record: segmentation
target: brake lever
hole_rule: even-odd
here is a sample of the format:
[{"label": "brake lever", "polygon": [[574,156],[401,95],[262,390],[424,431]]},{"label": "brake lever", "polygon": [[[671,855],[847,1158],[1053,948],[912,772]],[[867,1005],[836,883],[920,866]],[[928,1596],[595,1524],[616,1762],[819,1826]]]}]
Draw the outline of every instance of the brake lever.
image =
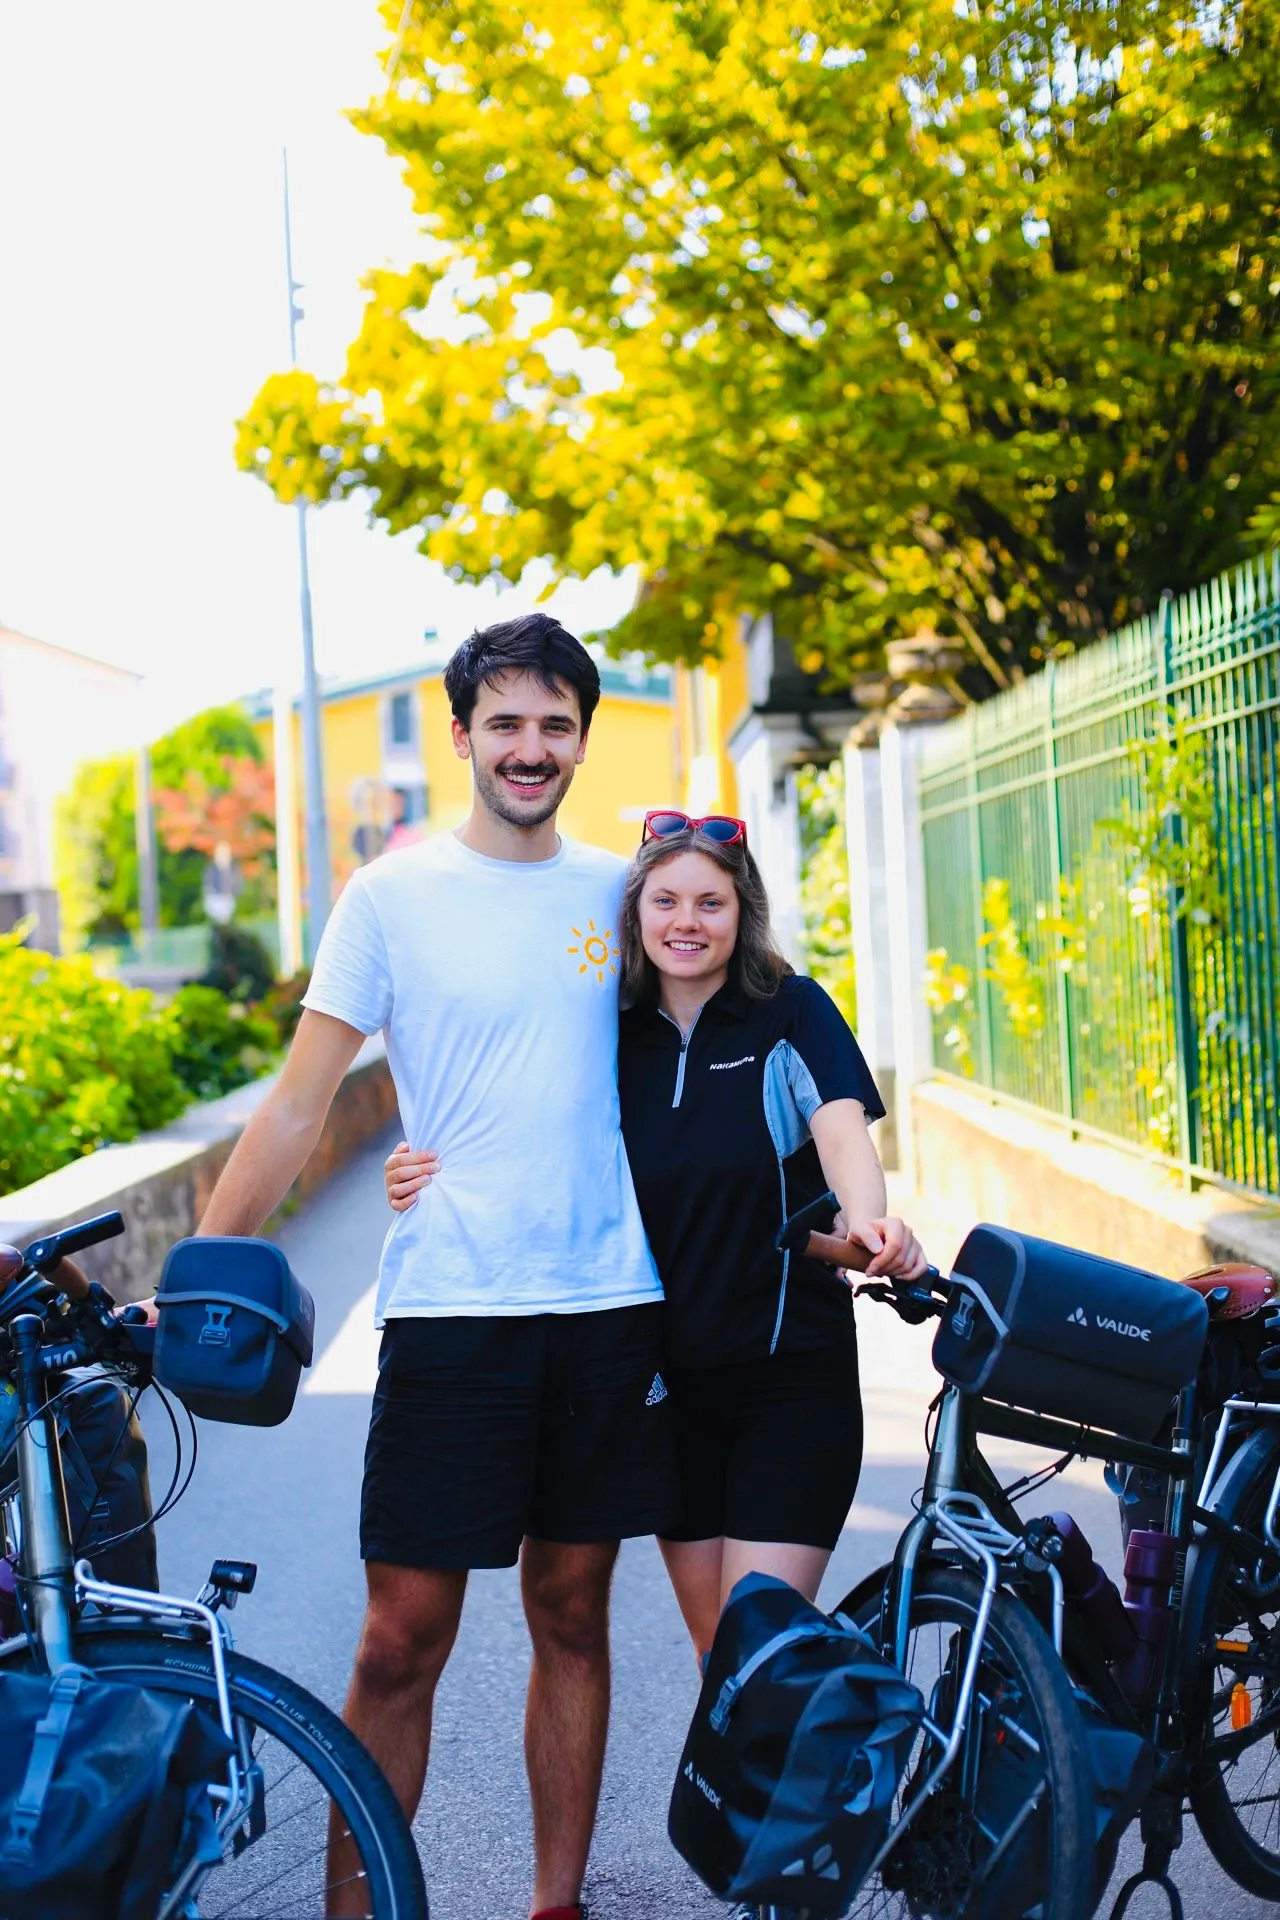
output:
[{"label": "brake lever", "polygon": [[[864,1283],[855,1289],[855,1297],[866,1295],[892,1307],[907,1325],[921,1325],[931,1318],[940,1317],[944,1309],[932,1292],[912,1282],[898,1282],[876,1281]],[[941,1278],[936,1269],[930,1268],[930,1275],[937,1279]]]}]

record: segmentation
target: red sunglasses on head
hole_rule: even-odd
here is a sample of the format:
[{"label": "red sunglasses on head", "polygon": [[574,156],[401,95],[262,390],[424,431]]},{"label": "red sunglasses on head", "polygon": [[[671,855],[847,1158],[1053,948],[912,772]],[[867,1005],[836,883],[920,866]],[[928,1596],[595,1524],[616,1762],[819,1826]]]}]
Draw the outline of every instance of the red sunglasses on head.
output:
[{"label": "red sunglasses on head", "polygon": [[728,845],[740,843],[746,846],[746,823],[737,817],[715,814],[695,818],[675,809],[655,809],[645,813],[642,846],[649,837],[661,838],[692,830],[701,832],[719,844]]}]

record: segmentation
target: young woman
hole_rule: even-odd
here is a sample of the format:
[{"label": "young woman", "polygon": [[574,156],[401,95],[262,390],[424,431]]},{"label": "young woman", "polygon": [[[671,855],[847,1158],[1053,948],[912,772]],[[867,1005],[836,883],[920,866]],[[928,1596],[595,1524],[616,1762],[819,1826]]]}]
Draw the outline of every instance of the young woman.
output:
[{"label": "young woman", "polygon": [[[918,1278],[927,1262],[909,1227],[886,1214],[885,1180],[867,1125],[885,1112],[856,1041],[832,1000],[813,980],[796,975],[772,942],[767,897],[741,822],[718,815],[698,821],[666,809],[651,814],[625,884],[620,923],[623,1010],[619,1033],[619,1084],[623,1132],[637,1197],[666,1297],[664,1381],[672,1397],[684,1496],[683,1521],[659,1543],[698,1656],[710,1647],[724,1602],[736,1581],[751,1570],[774,1574],[813,1599],[853,1499],[861,1465],[862,1425],[854,1315],[850,1287],[825,1265],[774,1250],[783,1218],[832,1189],[849,1239],[873,1255],[867,1273]],[[402,1211],[431,1179],[430,1157],[400,1145],[385,1163],[389,1200]]]}]

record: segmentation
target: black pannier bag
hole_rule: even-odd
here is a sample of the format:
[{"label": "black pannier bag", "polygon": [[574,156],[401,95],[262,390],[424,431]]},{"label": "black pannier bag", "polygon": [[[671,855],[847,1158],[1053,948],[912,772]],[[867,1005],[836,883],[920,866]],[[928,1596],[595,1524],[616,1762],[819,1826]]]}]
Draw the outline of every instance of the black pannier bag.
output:
[{"label": "black pannier bag", "polygon": [[225,1783],[230,1744],[218,1726],[193,1703],[99,1677],[75,1665],[55,1677],[0,1673],[0,1912],[6,1920],[153,1920],[165,1893],[182,1870],[197,1859],[211,1866],[222,1857],[208,1785]]},{"label": "black pannier bag", "polygon": [[962,1390],[1145,1441],[1153,1438],[1168,1412],[1171,1397],[1196,1376],[1209,1322],[1205,1302],[1196,1291],[1138,1269],[996,1226],[981,1225],[971,1230],[954,1262],[951,1299],[933,1342],[933,1364],[942,1377]]},{"label": "black pannier bag", "polygon": [[211,1236],[179,1240],[167,1254],[156,1299],[158,1322],[153,1375],[161,1385],[177,1394],[194,1414],[214,1421],[265,1426],[280,1424],[292,1410],[302,1368],[312,1363],[315,1306],[309,1293],[295,1278],[281,1250],[269,1241],[251,1238]]},{"label": "black pannier bag", "polygon": [[73,1390],[55,1407],[72,1540],[76,1558],[87,1557],[98,1580],[155,1592],[159,1585],[146,1444],[132,1395],[108,1376],[78,1375]]},{"label": "black pannier bag", "polygon": [[861,1883],[888,1829],[893,1798],[923,1714],[923,1698],[852,1624],[826,1615],[779,1579],[752,1573],[736,1584],[721,1618],[673,1789],[668,1826],[672,1843],[712,1892],[729,1901],[774,1903],[820,1916],[841,1913]]}]

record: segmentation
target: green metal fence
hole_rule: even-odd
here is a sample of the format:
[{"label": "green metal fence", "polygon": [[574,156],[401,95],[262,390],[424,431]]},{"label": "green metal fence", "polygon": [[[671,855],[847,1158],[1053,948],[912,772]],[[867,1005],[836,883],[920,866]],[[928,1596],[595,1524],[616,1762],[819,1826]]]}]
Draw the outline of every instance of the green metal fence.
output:
[{"label": "green metal fence", "polygon": [[1280,556],[1269,556],[1178,601],[938,730],[922,744],[921,793],[936,1065],[1074,1123],[1163,1153],[1187,1167],[1269,1194],[1280,1194],[1277,1082],[1280,1072],[1280,854],[1276,749],[1280,720]]}]

